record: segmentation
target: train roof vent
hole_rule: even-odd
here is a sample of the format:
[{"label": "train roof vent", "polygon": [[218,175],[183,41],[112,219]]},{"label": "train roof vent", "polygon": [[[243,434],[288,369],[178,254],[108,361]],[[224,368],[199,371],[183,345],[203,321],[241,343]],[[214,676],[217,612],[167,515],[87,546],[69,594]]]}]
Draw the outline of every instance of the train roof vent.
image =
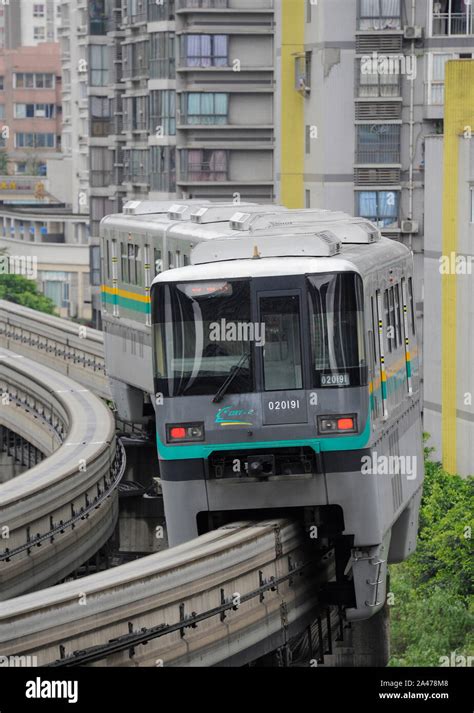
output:
[{"label": "train roof vent", "polygon": [[[123,213],[129,215],[163,214],[168,212],[176,203],[176,201],[142,201],[137,200],[133,201],[128,201],[123,208]],[[192,200],[183,202],[183,205],[195,206],[197,204],[202,205],[205,201]]]},{"label": "train roof vent", "polygon": [[366,244],[373,243],[381,239],[380,231],[374,225],[368,221],[357,219],[352,219],[351,221],[332,224],[331,228],[343,244]]},{"label": "train roof vent", "polygon": [[198,243],[191,252],[191,264],[198,264],[241,259],[279,257],[331,257],[339,254],[341,244],[338,238],[329,230],[317,232],[308,230],[290,232],[286,230],[260,234],[228,236]]},{"label": "train roof vent", "polygon": [[169,220],[180,221],[189,220],[191,214],[194,209],[195,211],[195,206],[193,205],[179,203],[175,203],[168,209],[167,213]]},{"label": "train roof vent", "polygon": [[[237,207],[235,203],[213,203],[215,204],[203,205],[194,209],[191,213],[191,222],[202,224],[228,221],[231,216],[235,213]],[[245,206],[250,212],[257,207],[261,209],[263,207],[257,204],[251,203],[241,203],[240,205]]]},{"label": "train roof vent", "polygon": [[236,212],[232,217],[230,221],[230,228],[239,231],[247,231],[252,232],[258,230],[266,230],[283,227],[292,228],[292,226],[305,224],[314,226],[318,223],[326,223],[337,221],[350,219],[350,216],[342,212],[337,212],[326,210],[313,210],[309,209],[299,210],[277,210],[281,207],[272,206],[270,211],[265,212],[261,211],[253,215],[249,212]]}]

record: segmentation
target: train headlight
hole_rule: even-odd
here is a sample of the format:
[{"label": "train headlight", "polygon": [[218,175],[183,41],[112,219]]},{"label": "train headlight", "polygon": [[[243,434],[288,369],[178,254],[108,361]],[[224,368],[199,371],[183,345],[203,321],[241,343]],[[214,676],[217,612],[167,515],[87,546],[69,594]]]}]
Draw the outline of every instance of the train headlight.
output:
[{"label": "train headlight", "polygon": [[186,442],[193,441],[204,441],[204,423],[200,422],[192,422],[194,423],[166,424],[166,439],[168,443]]},{"label": "train headlight", "polygon": [[357,418],[355,414],[351,414],[347,415],[338,415],[318,416],[317,420],[318,428],[318,432],[322,434],[335,433],[352,433],[357,432]]}]

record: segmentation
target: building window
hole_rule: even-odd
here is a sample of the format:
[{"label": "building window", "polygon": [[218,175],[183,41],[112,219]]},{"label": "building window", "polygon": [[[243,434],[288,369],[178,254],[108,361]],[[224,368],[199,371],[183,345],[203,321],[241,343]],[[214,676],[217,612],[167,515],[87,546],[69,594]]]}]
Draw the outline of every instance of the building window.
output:
[{"label": "building window", "polygon": [[154,146],[150,148],[151,154],[151,189],[157,191],[168,193],[173,193],[176,189],[175,148],[167,146]]},{"label": "building window", "polygon": [[90,179],[92,187],[106,187],[112,183],[113,169],[113,152],[106,147],[90,147]]},{"label": "building window", "polygon": [[110,214],[120,212],[121,206],[119,202],[108,199],[109,198],[90,196],[90,203],[91,227],[91,237],[99,237],[100,222],[103,217]]},{"label": "building window", "polygon": [[14,105],[14,115],[16,119],[31,118],[54,118],[55,114],[55,104],[24,104],[18,103]]},{"label": "building window", "polygon": [[358,216],[366,218],[373,222],[380,228],[398,228],[399,204],[399,191],[361,191],[357,193],[357,203],[356,212]]},{"label": "building window", "polygon": [[167,21],[174,20],[175,16],[175,4],[174,0],[169,0],[159,3],[155,0],[148,0],[148,14],[147,18],[149,22],[156,21]]},{"label": "building window", "polygon": [[48,73],[14,73],[14,88],[23,88],[50,89],[55,87],[55,79],[54,74]]},{"label": "building window", "polygon": [[201,35],[193,34],[182,37],[182,47],[183,51],[181,57],[186,67],[209,67],[228,66],[228,35]]},{"label": "building window", "polygon": [[430,53],[427,58],[428,68],[428,80],[426,86],[427,95],[426,100],[427,105],[444,106],[444,93],[445,71],[447,61],[459,58],[456,53]]},{"label": "building window", "polygon": [[110,132],[111,123],[110,120],[110,100],[106,97],[91,97],[90,102],[91,130],[91,137],[106,137]]},{"label": "building window", "polygon": [[474,224],[474,187],[470,187],[470,222]]},{"label": "building window", "polygon": [[4,104],[0,104],[0,119],[4,119],[5,117],[5,106]]},{"label": "building window", "polygon": [[359,7],[358,30],[392,30],[401,28],[401,0],[359,0]]},{"label": "building window", "polygon": [[89,3],[89,21],[90,35],[97,36],[106,35],[107,31],[106,21],[105,0],[91,0]]},{"label": "building window", "polygon": [[4,89],[4,77],[2,76],[0,76],[0,91],[3,91]]},{"label": "building window", "polygon": [[471,1],[461,0],[432,0],[432,36],[439,36],[464,35],[474,35],[474,11]]},{"label": "building window", "polygon": [[45,38],[45,28],[40,26],[37,26],[33,28],[33,39],[38,41],[46,39]]},{"label": "building window", "polygon": [[149,154],[148,149],[132,149],[125,152],[124,164],[125,168],[125,172],[124,181],[132,183],[142,183],[148,185],[150,172],[149,169]]},{"label": "building window", "polygon": [[122,66],[123,78],[146,78],[149,74],[149,40],[131,43],[123,45],[123,57]]},{"label": "building window", "polygon": [[152,33],[150,36],[150,78],[175,78],[175,34],[170,32],[163,32],[159,33]]},{"label": "building window", "polygon": [[228,123],[228,110],[229,98],[227,93],[199,93],[191,92],[186,94],[182,97],[184,105],[182,114],[184,119],[183,123],[194,125],[220,125]]},{"label": "building window", "polygon": [[21,132],[15,134],[15,148],[55,148],[55,133],[25,133]]},{"label": "building window", "polygon": [[200,149],[190,149],[181,152],[181,171],[186,180],[199,182],[204,181],[214,182],[225,181],[228,179],[228,152],[224,150]]},{"label": "building window", "polygon": [[159,90],[150,92],[150,130],[152,134],[157,136],[168,135],[176,135],[176,109],[175,104],[176,98],[176,94],[174,90]]},{"label": "building window", "polygon": [[91,285],[96,286],[100,285],[100,246],[90,246],[90,279]]},{"label": "building window", "polygon": [[127,131],[143,131],[148,130],[149,119],[148,118],[148,104],[149,100],[148,96],[136,96],[132,97],[125,97],[123,100],[123,128]]},{"label": "building window", "polygon": [[357,96],[365,98],[368,97],[377,97],[389,98],[401,96],[401,73],[396,74],[373,72],[367,73],[362,70],[360,59],[356,61],[357,75]]},{"label": "building window", "polygon": [[34,4],[33,7],[33,17],[37,18],[41,18],[45,16],[45,8],[44,4]]},{"label": "building window", "polygon": [[107,86],[108,82],[108,47],[104,45],[90,45],[90,81],[92,86]]},{"label": "building window", "polygon": [[381,164],[400,163],[400,124],[362,124],[357,126],[357,138],[356,163]]}]

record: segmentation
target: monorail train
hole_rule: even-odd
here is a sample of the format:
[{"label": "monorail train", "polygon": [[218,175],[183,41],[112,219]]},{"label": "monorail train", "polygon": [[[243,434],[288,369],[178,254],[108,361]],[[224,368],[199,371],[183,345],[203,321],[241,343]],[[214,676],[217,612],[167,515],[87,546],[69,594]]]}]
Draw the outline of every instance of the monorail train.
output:
[{"label": "monorail train", "polygon": [[[310,531],[335,543],[340,583],[334,601],[345,606],[348,620],[369,619],[385,603],[387,563],[404,560],[415,547],[423,473],[419,380],[413,296],[413,264],[411,252],[399,242],[385,238],[367,220],[327,211],[290,211],[276,206],[185,205],[165,213],[137,217],[111,216],[103,220],[104,256],[111,256],[105,295],[106,360],[119,405],[130,415],[145,417],[146,402],[130,395],[139,390],[142,378],[156,415],[156,435],[169,542],[172,546],[231,520],[279,514],[302,518]],[[134,329],[142,336],[153,367],[152,378],[117,347],[121,329]],[[141,248],[146,258],[142,269],[150,271],[151,249],[158,251],[158,272],[150,289],[150,274],[143,273],[143,298],[131,297],[121,284],[129,285],[131,264],[136,271]],[[121,242],[134,249],[122,252],[120,278],[117,270],[119,229],[129,236]],[[145,295],[151,290],[151,315]],[[124,270],[124,255],[131,257]]]}]

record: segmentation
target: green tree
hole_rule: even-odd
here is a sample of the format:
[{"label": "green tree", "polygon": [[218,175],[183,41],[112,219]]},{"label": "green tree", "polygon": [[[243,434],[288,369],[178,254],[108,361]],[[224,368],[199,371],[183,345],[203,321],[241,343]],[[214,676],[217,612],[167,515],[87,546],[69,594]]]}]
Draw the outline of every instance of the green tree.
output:
[{"label": "green tree", "polygon": [[0,274],[0,299],[4,299],[36,310],[50,314],[55,314],[56,308],[54,302],[49,298],[39,293],[37,285],[34,281],[20,275]]},{"label": "green tree", "polygon": [[473,518],[472,509],[474,482],[473,477],[464,479],[457,475],[451,475],[442,470],[441,464],[432,462],[429,458],[433,449],[425,448],[425,480],[420,515],[420,524],[417,549],[406,562],[391,567],[391,591],[394,597],[394,603],[391,609],[392,647],[391,666],[439,666],[443,656],[449,657],[453,651],[457,655],[472,656],[474,652],[474,639],[472,634],[474,621],[474,610],[472,598],[472,585],[474,578],[474,563],[472,541]]}]

